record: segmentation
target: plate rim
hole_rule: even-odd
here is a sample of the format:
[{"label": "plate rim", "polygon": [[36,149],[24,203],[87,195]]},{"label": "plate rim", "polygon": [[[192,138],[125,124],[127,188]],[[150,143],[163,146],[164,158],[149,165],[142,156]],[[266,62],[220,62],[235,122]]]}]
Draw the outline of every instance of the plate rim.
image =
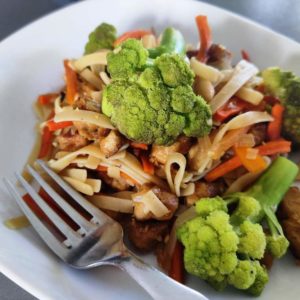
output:
[{"label": "plate rim", "polygon": [[[163,0],[166,2],[168,1],[173,3],[176,2],[188,3],[188,1],[196,3],[200,5],[206,6],[212,9],[218,10],[222,13],[224,13],[234,18],[239,21],[246,22],[249,26],[257,28],[258,30],[262,30],[271,35],[287,42],[292,43],[295,47],[300,47],[300,40],[299,42],[293,38],[285,35],[269,27],[240,14],[231,11],[225,8],[205,2],[201,1],[193,0]],[[59,8],[36,19],[30,22],[18,29],[14,31],[0,41],[0,50],[6,47],[6,43],[9,43],[12,39],[16,38],[25,31],[30,30],[31,27],[41,22],[46,19],[51,18],[56,15],[63,13],[68,10],[72,9],[72,7],[79,6],[88,5],[93,2],[98,3],[101,1],[95,0],[91,0],[87,1],[82,1],[74,3],[71,3],[63,7]],[[37,286],[23,278],[15,271],[8,268],[0,259],[0,271],[3,275],[23,289],[35,297],[39,299],[52,299],[45,295],[41,289]],[[137,1],[135,0],[128,0],[131,1]],[[140,0],[145,1],[147,0]]]}]

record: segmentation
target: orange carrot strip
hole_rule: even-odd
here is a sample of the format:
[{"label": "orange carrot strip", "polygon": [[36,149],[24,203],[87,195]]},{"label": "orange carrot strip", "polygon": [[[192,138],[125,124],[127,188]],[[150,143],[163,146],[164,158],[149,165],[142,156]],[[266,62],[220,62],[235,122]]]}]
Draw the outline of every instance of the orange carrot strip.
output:
[{"label": "orange carrot strip", "polygon": [[47,126],[46,125],[43,129],[43,132],[41,140],[41,144],[40,151],[38,155],[38,158],[42,158],[46,157],[49,153],[51,149],[53,136],[52,132],[51,132]]},{"label": "orange carrot strip", "polygon": [[207,52],[210,47],[212,43],[211,30],[208,24],[207,17],[207,16],[202,15],[198,15],[196,18],[196,22],[199,34],[200,43],[200,48],[196,57],[199,61],[204,62],[206,62],[207,58]]},{"label": "orange carrot strip", "polygon": [[242,163],[239,157],[237,156],[232,157],[232,158],[221,164],[206,174],[205,179],[209,182],[211,182],[217,179],[234,170],[242,165]]},{"label": "orange carrot strip", "polygon": [[137,149],[148,150],[148,145],[143,143],[130,142],[132,143],[130,144],[132,147]]},{"label": "orange carrot strip", "polygon": [[48,127],[51,132],[54,131],[59,130],[57,129],[62,129],[73,125],[73,122],[71,121],[67,121],[59,122],[57,123],[53,121],[55,120],[51,120],[49,121],[48,121],[46,126]]},{"label": "orange carrot strip", "polygon": [[266,167],[266,163],[262,156],[258,154],[255,159],[248,159],[247,156],[248,149],[252,149],[248,147],[235,147],[235,151],[237,155],[240,159],[245,168],[250,172],[258,172],[264,170]]},{"label": "orange carrot strip", "polygon": [[141,157],[143,168],[143,170],[147,173],[151,175],[154,175],[154,165],[151,163],[146,155],[142,155]]},{"label": "orange carrot strip", "polygon": [[169,275],[170,277],[178,282],[183,283],[184,281],[184,272],[183,253],[183,248],[182,244],[177,241],[175,247],[172,257],[171,262],[171,267],[169,273]]},{"label": "orange carrot strip", "polygon": [[66,79],[66,93],[67,103],[70,105],[72,105],[75,99],[75,97],[77,93],[78,86],[77,75],[75,71],[69,66],[69,60],[64,60],[65,73]]},{"label": "orange carrot strip", "polygon": [[114,47],[116,47],[122,43],[124,41],[130,38],[140,39],[141,38],[146,35],[151,34],[152,34],[152,31],[148,30],[143,30],[137,29],[139,30],[135,30],[126,32],[119,37],[118,37],[114,43]]},{"label": "orange carrot strip", "polygon": [[[210,182],[215,180],[221,177],[239,167],[242,166],[242,162],[238,156],[235,156],[221,164],[206,174],[205,179]],[[259,155],[263,156],[270,155],[286,153],[289,153],[291,150],[291,142],[284,140],[278,140],[276,141],[271,141],[263,145],[253,148],[259,150]]]},{"label": "orange carrot strip", "polygon": [[43,94],[38,97],[38,100],[37,100],[40,105],[45,105],[50,104],[54,102],[55,98],[56,98],[60,95],[57,93],[49,93],[47,94]]},{"label": "orange carrot strip", "polygon": [[263,145],[257,147],[258,151],[259,149],[259,154],[263,156],[268,155],[272,155],[282,153],[289,153],[291,150],[291,143],[292,142],[281,139],[283,140],[271,141]]},{"label": "orange carrot strip", "polygon": [[274,119],[273,121],[269,123],[267,131],[269,139],[272,140],[276,140],[280,138],[282,125],[283,114],[284,110],[284,106],[283,106],[279,104],[275,104],[272,108],[272,115]]}]

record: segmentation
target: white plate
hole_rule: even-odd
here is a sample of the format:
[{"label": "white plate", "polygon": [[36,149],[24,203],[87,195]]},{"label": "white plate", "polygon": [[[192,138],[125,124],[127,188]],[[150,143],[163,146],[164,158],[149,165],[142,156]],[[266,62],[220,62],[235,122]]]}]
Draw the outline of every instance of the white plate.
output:
[{"label": "white plate", "polygon": [[[107,1],[84,1],[54,13],[26,27],[2,42],[0,46],[0,136],[1,140],[0,155],[0,178],[21,169],[29,153],[34,141],[33,129],[35,121],[32,109],[32,104],[38,94],[57,90],[63,83],[63,74],[62,59],[81,56],[89,32],[104,20],[115,25],[121,33],[129,29],[153,27],[159,31],[166,26],[172,25],[181,29],[188,41],[197,42],[197,34],[194,18],[198,13],[208,15],[213,32],[213,41],[222,43],[235,52],[235,60],[240,59],[240,49],[246,49],[255,63],[260,67],[278,65],[297,72],[300,61],[300,45],[289,39],[243,18],[218,8],[198,2],[175,0],[170,1],[152,0],[111,0]],[[0,271],[35,296],[42,299],[70,299],[74,300],[115,299],[150,299],[126,274],[118,270],[106,267],[90,271],[76,271],[68,268],[51,253],[31,228],[20,231],[11,231],[3,226],[2,221],[19,213],[18,209],[1,184],[0,189],[0,235],[1,239],[0,260]],[[270,275],[270,282],[260,299],[297,299],[300,293],[299,270],[290,256],[275,264]],[[212,299],[237,299],[250,298],[241,293],[230,290],[223,293],[217,293],[201,280],[194,278],[190,282],[191,286],[199,290]]]}]

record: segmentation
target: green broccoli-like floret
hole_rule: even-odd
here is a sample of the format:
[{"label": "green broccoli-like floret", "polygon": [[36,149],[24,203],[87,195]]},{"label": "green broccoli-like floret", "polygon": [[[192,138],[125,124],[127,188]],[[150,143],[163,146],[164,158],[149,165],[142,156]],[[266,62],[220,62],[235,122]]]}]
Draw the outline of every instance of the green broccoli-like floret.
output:
[{"label": "green broccoli-like floret", "polygon": [[260,296],[266,284],[268,283],[269,279],[268,273],[265,267],[266,266],[261,265],[258,261],[254,261],[253,263],[256,269],[256,275],[254,283],[247,289],[247,293],[248,292],[254,296]]},{"label": "green broccoli-like floret", "polygon": [[267,236],[267,250],[273,257],[278,258],[282,257],[286,252],[289,246],[289,241],[283,236],[277,235],[279,236]]},{"label": "green broccoli-like floret", "polygon": [[208,216],[211,212],[216,211],[222,211],[226,212],[228,211],[226,202],[221,198],[221,197],[217,196],[213,198],[201,198],[201,200],[196,202],[195,207],[196,212],[199,216],[204,217]]},{"label": "green broccoli-like floret", "polygon": [[239,260],[238,263],[237,267],[233,270],[233,272],[228,275],[228,283],[232,285],[238,289],[242,289],[243,290],[247,289],[253,285],[255,281],[256,275],[256,268],[253,262],[249,260]]},{"label": "green broccoli-like floret", "polygon": [[239,201],[236,208],[231,215],[231,220],[232,224],[240,224],[245,220],[249,219],[250,220],[258,216],[261,211],[261,206],[259,202],[254,198],[248,196],[243,193],[235,193],[225,198],[229,201],[227,203]]},{"label": "green broccoli-like floret", "polygon": [[141,41],[134,39],[128,39],[121,44],[120,47],[115,50],[107,55],[108,69],[110,76],[114,79],[122,80],[126,80],[131,79],[137,77],[137,71],[143,68],[147,62],[148,54],[147,50],[143,47]]},{"label": "green broccoli-like floret", "polygon": [[284,136],[285,136],[293,141],[294,145],[299,146],[300,144],[300,82],[300,78],[291,72],[283,71],[277,67],[266,68],[262,73],[262,76],[264,81],[264,85],[268,93],[279,98],[281,102],[285,108],[283,122],[283,132]]},{"label": "green broccoli-like floret", "polygon": [[247,220],[246,219],[239,227],[239,239],[238,252],[245,255],[253,259],[261,259],[264,255],[265,250],[266,246],[266,237],[263,230],[262,226],[259,224],[255,224]]},{"label": "green broccoli-like floret", "polygon": [[285,85],[287,81],[291,78],[292,74],[293,73],[287,72],[282,72],[280,68],[276,67],[271,67],[264,70],[263,70],[261,74],[264,81],[264,85],[267,91],[271,93],[273,95],[279,98],[285,98],[285,93],[286,93],[285,89]]},{"label": "green broccoli-like floret", "polygon": [[179,239],[185,247],[184,256],[184,263],[185,267],[188,272],[208,281],[212,280],[216,282],[221,282],[224,280],[224,276],[231,273],[235,268],[238,261],[236,253],[238,242],[238,237],[233,228],[229,222],[229,215],[222,211],[214,211],[205,218],[197,217],[187,222],[177,230],[177,234]]},{"label": "green broccoli-like floret", "polygon": [[278,258],[282,257],[286,252],[289,246],[289,242],[284,235],[282,228],[280,224],[277,220],[275,214],[272,212],[268,212],[269,217],[267,221],[269,226],[270,234],[267,235],[267,250],[273,257]]},{"label": "green broccoli-like floret", "polygon": [[[102,109],[103,113],[110,117],[112,122],[128,139],[143,143],[150,144],[168,145],[173,143],[182,132],[188,136],[199,137],[208,134],[211,129],[211,111],[208,104],[199,96],[195,95],[192,88],[193,74],[185,60],[178,54],[164,54],[155,59],[150,65],[147,53],[140,41],[129,39],[121,44],[119,50],[108,55],[108,69],[113,81],[106,87],[103,94]],[[170,68],[169,73],[173,73],[172,78],[166,74],[167,64]]]},{"label": "green broccoli-like floret", "polygon": [[[218,290],[225,288],[227,284],[246,291],[254,295],[259,295],[268,281],[268,273],[258,260],[262,258],[266,250],[276,257],[280,257],[286,252],[287,246],[281,227],[274,212],[274,208],[278,205],[298,173],[298,166],[284,157],[278,157],[256,182],[246,191],[224,196],[225,200],[220,197],[198,199],[195,205],[195,211],[198,216],[188,221],[177,229],[177,236],[184,246],[184,263],[187,271],[205,280]],[[266,234],[260,223],[266,220],[270,233]]]},{"label": "green broccoli-like floret", "polygon": [[113,44],[116,39],[116,35],[117,33],[116,28],[112,25],[105,23],[101,23],[95,30],[89,34],[89,39],[86,45],[85,46],[85,54],[89,54],[97,51],[101,49],[111,49],[113,48]]},{"label": "green broccoli-like floret", "polygon": [[155,60],[154,64],[160,72],[162,77],[165,84],[171,87],[177,87],[181,85],[187,85],[191,86],[193,84],[194,76],[195,76],[191,69],[181,56],[177,54],[169,54],[167,53],[160,56]]}]

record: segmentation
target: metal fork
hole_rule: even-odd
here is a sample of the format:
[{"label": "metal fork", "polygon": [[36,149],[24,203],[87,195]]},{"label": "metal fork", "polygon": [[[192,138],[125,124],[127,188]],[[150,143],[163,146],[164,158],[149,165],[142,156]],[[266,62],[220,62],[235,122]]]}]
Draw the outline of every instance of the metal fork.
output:
[{"label": "metal fork", "polygon": [[4,182],[10,193],[15,199],[37,232],[44,241],[53,251],[58,256],[71,267],[79,269],[86,269],[104,265],[113,265],[125,271],[155,299],[163,300],[168,299],[203,300],[207,299],[205,296],[185,286],[178,283],[161,272],[152,266],[148,265],[126,248],[123,242],[123,231],[121,225],[108,216],[90,203],[80,194],[72,188],[58,175],[50,169],[44,161],[38,160],[37,163],[66,193],[92,216],[92,219],[89,221],[66,201],[43,179],[39,173],[29,166],[27,166],[29,172],[37,182],[56,203],[80,228],[76,231],[70,226],[44,201],[30,184],[18,173],[15,174],[18,181],[39,207],[66,238],[62,243],[36,215],[24,201],[20,193],[12,183],[12,182],[5,178]]}]

